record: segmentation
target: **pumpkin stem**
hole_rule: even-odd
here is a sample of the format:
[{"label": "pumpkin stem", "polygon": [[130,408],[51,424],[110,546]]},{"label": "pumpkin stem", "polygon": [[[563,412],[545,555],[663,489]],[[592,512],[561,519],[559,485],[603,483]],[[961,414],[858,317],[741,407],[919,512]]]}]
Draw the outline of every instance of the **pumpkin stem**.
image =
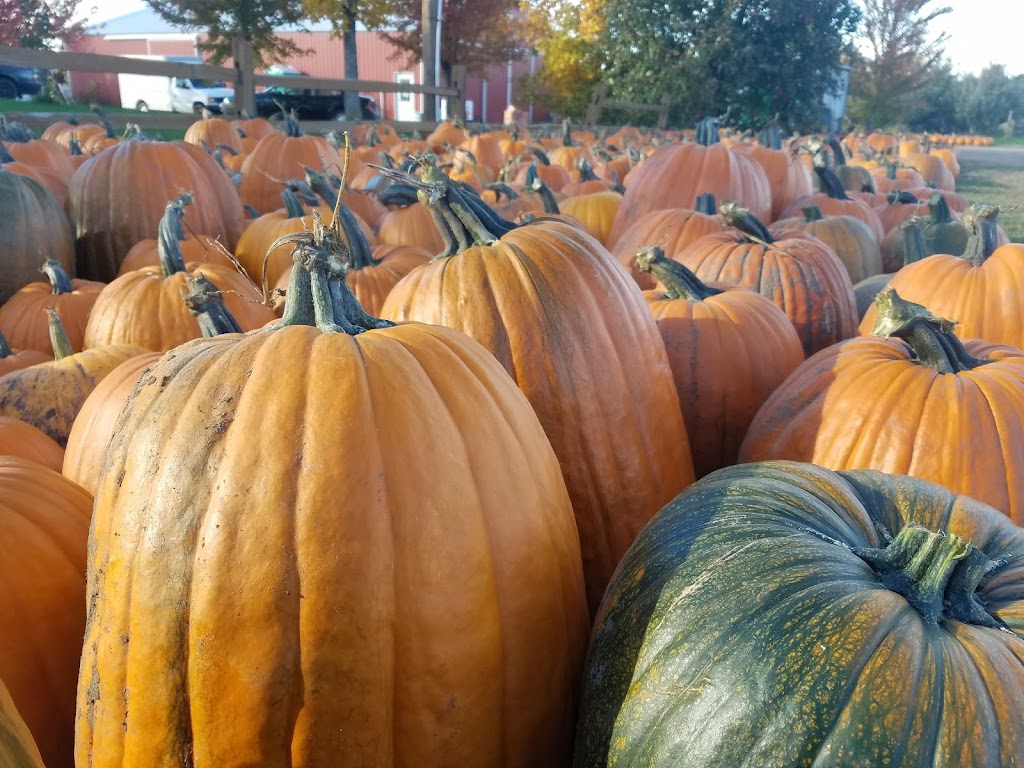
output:
[{"label": "pumpkin stem", "polygon": [[4,144],[0,143],[0,163],[6,164],[7,163],[15,162],[15,158],[11,155],[9,151]]},{"label": "pumpkin stem", "polygon": [[572,136],[572,128],[570,120],[567,118],[563,120],[562,131],[562,145],[565,147],[571,147],[576,146]]},{"label": "pumpkin stem", "polygon": [[4,335],[0,332],[0,360],[13,355],[13,351]]},{"label": "pumpkin stem", "polygon": [[971,234],[962,257],[968,260],[975,266],[981,266],[998,247],[998,228],[997,219],[999,212],[999,207],[983,205],[973,206],[963,214],[963,223]]},{"label": "pumpkin stem", "polygon": [[776,241],[764,223],[762,222],[748,210],[742,207],[738,203],[731,201],[724,201],[719,209],[727,226],[735,228],[746,236],[770,245]]},{"label": "pumpkin stem", "polygon": [[290,325],[313,325],[323,332],[346,333],[353,336],[367,330],[391,327],[394,323],[371,316],[364,311],[346,281],[350,252],[348,246],[333,226],[324,226],[318,212],[314,210],[312,230],[283,236],[271,245],[270,251],[287,244],[294,244],[293,254],[294,264],[287,293],[284,317],[278,327]]},{"label": "pumpkin stem", "polygon": [[695,135],[695,139],[697,143],[703,146],[710,146],[720,141],[719,132],[719,118],[715,117],[706,117],[696,123]]},{"label": "pumpkin stem", "polygon": [[943,195],[939,192],[934,192],[930,197],[928,205],[931,217],[932,223],[947,223],[952,221],[952,214],[947,201]]},{"label": "pumpkin stem", "polygon": [[74,289],[70,279],[59,262],[48,258],[40,269],[40,272],[46,276],[51,285],[52,293],[57,295],[71,293]]},{"label": "pumpkin stem", "polygon": [[907,217],[900,225],[902,231],[903,247],[903,266],[921,260],[929,256],[924,235],[924,227],[928,224],[928,219],[921,217]]},{"label": "pumpkin stem", "polygon": [[197,318],[203,337],[210,338],[227,333],[241,333],[242,329],[224,303],[222,294],[216,286],[200,273],[187,278],[184,300],[189,312]]},{"label": "pumpkin stem", "polygon": [[418,202],[418,200],[415,187],[408,184],[398,183],[392,183],[377,194],[378,200],[383,206],[396,206],[404,208],[414,204]]},{"label": "pumpkin stem", "polygon": [[663,250],[657,246],[645,246],[638,251],[635,261],[637,268],[641,271],[651,273],[665,288],[665,296],[670,299],[685,299],[689,301],[703,301],[722,292],[705,284],[689,269],[681,263],[666,257]]},{"label": "pumpkin stem", "polygon": [[305,180],[312,192],[319,196],[326,206],[333,209],[337,204],[338,195],[336,189],[331,183],[326,174],[304,166]]},{"label": "pumpkin stem", "polygon": [[343,203],[339,203],[336,208],[337,214],[351,254],[350,269],[358,270],[379,265],[380,261],[373,257],[370,244],[357,219],[350,209]]},{"label": "pumpkin stem", "polygon": [[876,573],[885,587],[903,596],[927,622],[937,624],[945,618],[995,628],[1004,626],[986,611],[976,595],[976,591],[982,580],[997,564],[975,545],[952,533],[937,533],[919,526],[907,525],[884,548],[859,548],[854,550]]},{"label": "pumpkin stem", "polygon": [[577,164],[577,168],[579,172],[579,182],[592,181],[600,181],[600,179],[596,176],[590,163],[586,157],[581,157]]},{"label": "pumpkin stem", "polygon": [[953,333],[955,322],[937,317],[922,306],[903,299],[891,288],[886,288],[877,295],[874,301],[878,311],[873,334],[885,338],[896,337],[906,342],[913,353],[916,362],[931,368],[942,374],[953,374],[970,371],[992,361],[973,357],[967,352],[962,343]]},{"label": "pumpkin stem", "polygon": [[55,360],[61,360],[74,354],[73,348],[64,328],[60,316],[54,307],[47,307],[49,334]]},{"label": "pumpkin stem", "polygon": [[540,195],[544,208],[545,213],[555,215],[559,214],[560,210],[553,194],[550,189],[537,173],[536,165],[531,165],[526,177],[526,184],[527,188]]},{"label": "pumpkin stem", "polygon": [[113,126],[105,114],[98,105],[92,104],[90,107],[91,111],[97,116],[106,132],[106,138],[116,139],[117,136]]},{"label": "pumpkin stem", "polygon": [[70,137],[69,149],[71,156],[84,156],[80,145],[77,139],[77,135],[73,132]]},{"label": "pumpkin stem", "polygon": [[295,192],[291,189],[286,187],[281,194],[282,199],[286,213],[286,218],[291,219],[302,218],[305,214],[302,204]]},{"label": "pumpkin stem", "polygon": [[186,267],[179,243],[184,237],[182,222],[185,206],[191,204],[194,196],[190,193],[183,193],[168,204],[158,226],[158,253],[162,272],[165,277],[184,271]]},{"label": "pumpkin stem", "polygon": [[697,196],[693,210],[706,215],[713,216],[718,213],[717,206],[717,201],[715,195],[710,193],[704,193]]},{"label": "pumpkin stem", "polygon": [[917,197],[905,190],[893,190],[888,193],[886,200],[888,204],[917,204],[920,202]]},{"label": "pumpkin stem", "polygon": [[507,184],[498,182],[486,185],[485,189],[489,190],[495,193],[496,200],[500,201],[502,194],[509,201],[515,200],[519,198],[518,193],[512,187]]},{"label": "pumpkin stem", "polygon": [[529,150],[543,166],[550,166],[550,160],[545,152],[540,148],[532,145]]},{"label": "pumpkin stem", "polygon": [[805,222],[809,223],[822,220],[823,216],[820,208],[816,205],[809,205],[802,208],[805,218]]},{"label": "pumpkin stem", "polygon": [[782,132],[778,125],[780,115],[777,113],[772,119],[763,125],[761,129],[757,134],[757,139],[759,144],[769,149],[778,150],[782,150]]}]

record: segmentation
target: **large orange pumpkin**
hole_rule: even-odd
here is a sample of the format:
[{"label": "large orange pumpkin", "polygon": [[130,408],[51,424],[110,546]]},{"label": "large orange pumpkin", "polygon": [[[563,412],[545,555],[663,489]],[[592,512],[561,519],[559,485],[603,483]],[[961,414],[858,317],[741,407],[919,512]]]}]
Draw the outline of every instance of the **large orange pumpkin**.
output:
[{"label": "large orange pumpkin", "polygon": [[274,133],[261,139],[248,155],[242,167],[242,175],[238,190],[241,202],[264,214],[278,210],[281,198],[281,182],[295,178],[303,178],[305,168],[321,171],[339,166],[338,154],[325,139],[319,136],[303,135],[296,121],[287,118],[284,122],[285,133]]},{"label": "large orange pumpkin", "polygon": [[642,289],[647,290],[655,287],[654,279],[650,273],[636,269],[635,264],[636,255],[640,248],[650,245],[658,245],[668,258],[675,259],[689,246],[705,235],[721,232],[726,228],[720,216],[716,216],[716,204],[712,195],[700,195],[695,209],[673,209],[654,211],[641,217],[625,231],[611,249],[614,256],[631,274]]},{"label": "large orange pumpkin", "polygon": [[48,280],[31,283],[22,288],[0,307],[0,330],[12,345],[24,349],[33,349],[43,352],[51,351],[47,309],[53,307],[60,316],[74,351],[82,351],[86,323],[95,300],[104,287],[104,283],[69,278],[59,262],[48,258],[40,270]]},{"label": "large orange pumpkin", "polygon": [[79,276],[102,281],[114,280],[122,261],[133,245],[151,236],[157,229],[168,202],[187,191],[194,196],[191,223],[193,230],[222,240],[229,249],[235,246],[244,226],[244,213],[233,185],[213,158],[200,148],[184,142],[155,142],[133,139],[91,158],[77,170],[70,182],[67,208],[76,232]]},{"label": "large orange pumpkin", "polygon": [[885,233],[878,215],[871,206],[862,200],[851,198],[847,195],[842,183],[828,164],[828,154],[819,150],[814,157],[814,169],[821,183],[823,192],[800,198],[793,202],[781,213],[780,218],[799,217],[806,206],[816,205],[824,215],[850,215],[863,221],[870,229],[877,241],[881,241]]},{"label": "large orange pumpkin", "polygon": [[501,221],[483,205],[450,184],[434,211],[450,225],[448,254],[414,270],[392,289],[381,315],[396,321],[412,320],[442,324],[466,332],[484,344],[506,368],[532,403],[561,462],[578,524],[590,607],[595,610],[614,567],[639,530],[673,494],[693,481],[693,467],[680,408],[663,343],[637,286],[598,242],[573,225],[543,218],[519,228]]},{"label": "large orange pumpkin", "polygon": [[755,414],[774,389],[805,359],[799,337],[786,315],[769,300],[749,289],[721,283],[706,285],[683,265],[668,258],[655,246],[641,251],[636,260],[638,269],[652,272],[664,289],[647,291],[644,295],[664,341],[684,417],[697,478],[736,462],[739,447]]},{"label": "large orange pumpkin", "polygon": [[[955,319],[957,336],[967,339],[982,339],[988,342],[1024,348],[1024,244],[998,245],[997,221],[998,209],[982,206],[965,214],[965,221],[974,233],[963,256],[936,254],[904,266],[893,277],[889,284],[906,300],[922,304],[938,316]],[[869,334],[875,324],[875,309],[870,308],[860,324],[860,334]]]},{"label": "large orange pumpkin", "polygon": [[391,184],[378,195],[380,202],[391,209],[382,219],[378,233],[378,240],[381,244],[410,245],[424,248],[433,255],[444,251],[445,245],[432,218],[428,209],[419,202],[414,188],[403,184]]},{"label": "large orange pumpkin", "polygon": [[87,396],[104,377],[124,361],[146,351],[142,347],[131,345],[105,346],[74,353],[56,313],[51,307],[48,311],[55,359],[26,368],[15,370],[0,377],[0,415],[18,418],[40,429],[62,446],[66,445],[71,426]]},{"label": "large orange pumpkin", "polygon": [[700,238],[676,257],[702,280],[740,285],[759,292],[782,310],[794,325],[807,355],[855,334],[857,319],[852,283],[841,261],[824,243],[800,232],[782,231],[773,234],[747,210],[728,202],[722,205],[723,216],[732,229]]},{"label": "large orange pumpkin", "polygon": [[89,613],[80,677],[76,748],[79,765],[194,763],[215,766],[357,765],[404,768],[452,765],[560,768],[570,761],[579,678],[588,632],[578,540],[558,462],[530,405],[491,354],[461,333],[421,324],[391,325],[363,314],[345,285],[341,248],[319,227],[291,238],[299,243],[285,318],[274,330],[193,342],[162,358],[137,388],[112,438],[99,488],[90,540]]},{"label": "large orange pumpkin", "polygon": [[214,150],[220,147],[226,147],[235,153],[243,152],[242,136],[230,122],[222,118],[216,117],[208,111],[204,110],[200,119],[192,124],[187,130],[184,137],[184,141],[210,150]]},{"label": "large orange pumpkin", "polygon": [[903,300],[891,287],[878,295],[875,335],[859,337],[825,350],[804,363],[775,391],[755,417],[739,454],[742,462],[781,458],[812,462],[833,469],[871,469],[928,480],[991,505],[1010,516],[1018,525],[1024,522],[1024,475],[1016,471],[1010,458],[1024,449],[1024,351],[975,339],[962,343],[952,332],[953,322],[938,318],[922,306]]},{"label": "large orange pumpkin", "polygon": [[781,214],[793,201],[813,193],[814,189],[812,176],[804,164],[791,152],[783,150],[780,143],[772,142],[771,146],[761,143],[742,143],[736,146],[735,150],[750,157],[762,168],[768,181],[771,193],[771,221],[777,220]]},{"label": "large orange pumpkin", "polygon": [[763,169],[749,157],[727,148],[719,141],[714,121],[705,121],[700,127],[698,143],[664,144],[631,173],[624,198],[608,237],[608,242],[615,244],[621,234],[641,216],[654,210],[673,208],[695,208],[697,195],[712,193],[717,199],[738,201],[760,219],[767,220],[771,214],[771,190]]},{"label": "large orange pumpkin", "polygon": [[74,768],[75,690],[85,626],[86,552],[93,500],[91,495],[53,470],[19,457],[0,456],[0,539],[3,549],[0,567],[0,675],[25,723],[33,735],[47,768]]}]

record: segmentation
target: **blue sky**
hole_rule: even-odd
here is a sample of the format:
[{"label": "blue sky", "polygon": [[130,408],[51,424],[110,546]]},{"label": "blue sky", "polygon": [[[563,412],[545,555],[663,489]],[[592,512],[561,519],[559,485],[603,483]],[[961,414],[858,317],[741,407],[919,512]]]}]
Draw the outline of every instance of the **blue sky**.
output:
[{"label": "blue sky", "polygon": [[[956,70],[964,72],[976,72],[991,63],[1002,63],[1011,75],[1024,74],[1024,55],[1019,46],[1020,31],[1024,26],[1024,4],[1017,0],[934,0],[935,5],[949,5],[953,11],[935,23],[936,31],[947,31],[950,35],[946,50]],[[90,20],[99,21],[115,17],[145,7],[142,0],[93,0],[98,10]],[[90,5],[89,0],[84,0],[83,5]]]}]

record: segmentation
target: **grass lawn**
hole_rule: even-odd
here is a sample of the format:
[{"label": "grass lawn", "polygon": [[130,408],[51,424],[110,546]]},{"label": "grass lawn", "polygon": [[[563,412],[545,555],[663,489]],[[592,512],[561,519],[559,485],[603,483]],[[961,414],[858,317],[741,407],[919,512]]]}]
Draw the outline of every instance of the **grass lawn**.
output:
[{"label": "grass lawn", "polygon": [[[956,190],[973,203],[984,203],[1000,206],[1005,209],[1000,212],[999,222],[1014,242],[1024,242],[1024,168],[995,167],[987,161],[969,160],[961,159],[961,175],[957,181]],[[1024,150],[1024,142],[1020,147]],[[1016,206],[1016,210],[1009,210]]]},{"label": "grass lawn", "polygon": [[[13,119],[17,119],[14,113],[24,113],[53,114],[52,123],[62,120],[69,114],[89,116],[80,120],[83,124],[97,121],[88,104],[68,104],[16,99],[0,99],[0,114],[11,114]],[[144,113],[137,110],[111,106],[103,106],[102,110],[110,118],[116,129],[121,130],[126,123],[131,122],[133,117],[142,115],[155,116],[168,113],[153,111]],[[165,140],[183,139],[185,131],[180,129],[151,129],[143,131],[148,136]],[[30,125],[39,135],[35,125]]]}]

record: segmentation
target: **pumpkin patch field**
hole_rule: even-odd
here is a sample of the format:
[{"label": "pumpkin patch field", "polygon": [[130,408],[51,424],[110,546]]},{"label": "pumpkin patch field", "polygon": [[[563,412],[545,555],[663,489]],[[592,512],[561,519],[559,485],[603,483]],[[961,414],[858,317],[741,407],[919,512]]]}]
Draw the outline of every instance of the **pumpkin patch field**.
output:
[{"label": "pumpkin patch field", "polygon": [[446,121],[427,137],[401,137],[384,124],[340,136],[308,135],[296,119],[231,121],[206,115],[176,142],[56,122],[39,139],[13,121],[3,122],[0,282],[0,767],[67,768],[472,768],[993,767],[1024,764],[1024,496],[1024,248],[1000,228],[1000,206],[958,194],[957,136],[781,136],[777,128],[741,134],[708,117],[691,130],[474,129]]}]

